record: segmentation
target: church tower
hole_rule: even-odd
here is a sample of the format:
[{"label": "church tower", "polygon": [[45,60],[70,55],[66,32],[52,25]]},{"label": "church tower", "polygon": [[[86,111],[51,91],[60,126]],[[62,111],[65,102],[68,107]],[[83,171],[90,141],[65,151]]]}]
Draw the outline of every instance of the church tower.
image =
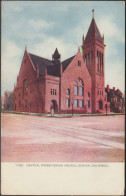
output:
[{"label": "church tower", "polygon": [[93,113],[98,111],[103,112],[105,111],[105,96],[104,77],[104,51],[105,47],[104,42],[104,36],[101,36],[100,32],[95,21],[94,16],[94,10],[92,10],[93,14],[93,17],[89,28],[87,34],[85,38],[84,39],[84,35],[82,39],[83,39],[82,49],[83,51],[83,57],[90,74],[92,79],[92,111]]}]

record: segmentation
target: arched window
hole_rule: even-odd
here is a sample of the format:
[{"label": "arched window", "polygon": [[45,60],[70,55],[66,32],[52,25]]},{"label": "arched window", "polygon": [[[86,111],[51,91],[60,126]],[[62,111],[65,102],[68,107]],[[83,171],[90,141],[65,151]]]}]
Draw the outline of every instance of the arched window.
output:
[{"label": "arched window", "polygon": [[23,83],[24,90],[27,90],[28,88],[28,83],[26,78]]},{"label": "arched window", "polygon": [[70,98],[67,98],[66,101],[67,107],[70,107]]},{"label": "arched window", "polygon": [[79,96],[83,96],[83,81],[79,78],[78,79],[79,92]]},{"label": "arched window", "polygon": [[99,52],[99,73],[101,73],[101,52]]},{"label": "arched window", "polygon": [[[84,85],[82,79],[78,78],[76,82],[74,84],[74,93],[75,97],[74,102],[74,107],[78,107],[83,108],[84,106],[84,102],[83,98],[84,92]],[[79,96],[79,98],[77,97],[75,96]]]},{"label": "arched window", "polygon": [[28,90],[28,83],[26,78],[23,82],[23,96],[25,92],[26,91]]},{"label": "arched window", "polygon": [[87,95],[89,99],[90,97],[90,93],[88,91]]},{"label": "arched window", "polygon": [[97,49],[97,71],[98,73],[99,71],[99,55],[98,54],[99,54]]},{"label": "arched window", "polygon": [[54,94],[54,88],[53,90],[53,96]]},{"label": "arched window", "polygon": [[70,89],[67,89],[66,93],[68,94],[66,95],[69,95],[66,99],[66,103],[67,107],[71,107],[70,106]]},{"label": "arched window", "polygon": [[78,66],[81,66],[81,61],[78,60]]},{"label": "arched window", "polygon": [[87,104],[87,108],[90,108],[90,93],[88,91],[87,95],[88,97]]},{"label": "arched window", "polygon": [[101,99],[99,102],[99,109],[102,110],[103,108],[103,103]]},{"label": "arched window", "polygon": [[67,95],[70,95],[70,89],[67,89]]},{"label": "arched window", "polygon": [[74,84],[74,95],[78,95],[78,83],[76,81]]}]

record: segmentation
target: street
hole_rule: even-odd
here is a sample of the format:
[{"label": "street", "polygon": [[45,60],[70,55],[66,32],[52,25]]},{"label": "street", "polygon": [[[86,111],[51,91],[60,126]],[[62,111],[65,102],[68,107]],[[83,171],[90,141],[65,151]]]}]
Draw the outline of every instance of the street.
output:
[{"label": "street", "polygon": [[1,116],[1,161],[6,162],[120,162],[124,161],[124,145],[125,115],[100,116],[89,116],[58,118],[59,117],[36,116],[16,114],[2,113]]}]

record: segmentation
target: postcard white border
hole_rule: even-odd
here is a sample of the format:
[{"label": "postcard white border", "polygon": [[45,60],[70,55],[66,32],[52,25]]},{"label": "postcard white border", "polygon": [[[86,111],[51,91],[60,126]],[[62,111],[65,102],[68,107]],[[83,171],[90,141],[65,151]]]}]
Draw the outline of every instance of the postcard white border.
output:
[{"label": "postcard white border", "polygon": [[62,195],[104,195],[124,195],[124,163],[109,163],[105,162],[99,163],[89,163],[85,162],[73,163],[56,163],[37,163],[33,162],[27,163],[26,162],[22,163],[9,163],[1,162],[1,176],[2,178],[1,191],[3,195]]}]

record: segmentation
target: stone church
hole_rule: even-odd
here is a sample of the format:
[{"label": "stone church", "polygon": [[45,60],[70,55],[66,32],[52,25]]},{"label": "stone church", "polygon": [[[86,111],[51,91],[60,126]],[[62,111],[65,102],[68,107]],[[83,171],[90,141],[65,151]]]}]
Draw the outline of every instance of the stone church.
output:
[{"label": "stone church", "polygon": [[95,21],[94,17],[93,17],[86,36],[82,38],[82,54],[78,48],[78,52],[75,55],[61,62],[60,54],[56,48],[51,60],[29,53],[26,47],[24,54],[16,84],[14,88],[14,111],[26,112],[35,113],[50,113],[50,106],[52,103],[56,114],[57,113],[71,113],[72,111],[75,113],[101,113],[110,112],[109,102],[107,102],[107,94],[105,91],[104,70],[105,66],[104,61],[104,53],[105,47],[104,40],[104,36],[101,36],[100,32]]}]

